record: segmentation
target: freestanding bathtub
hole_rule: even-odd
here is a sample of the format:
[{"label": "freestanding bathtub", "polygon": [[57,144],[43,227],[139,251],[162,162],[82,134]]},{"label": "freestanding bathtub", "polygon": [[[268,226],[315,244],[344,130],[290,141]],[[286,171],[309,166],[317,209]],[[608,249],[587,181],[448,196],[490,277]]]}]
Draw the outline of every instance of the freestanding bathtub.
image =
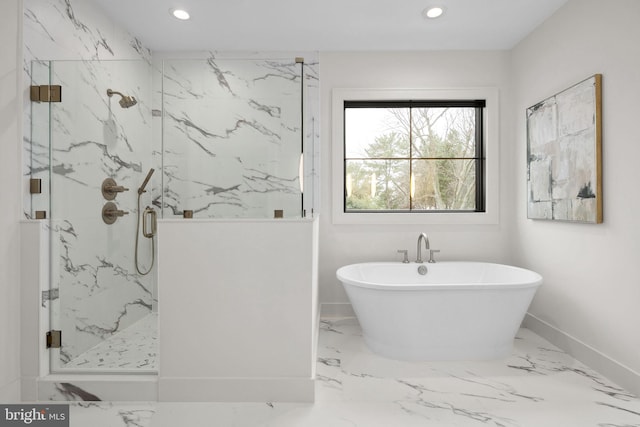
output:
[{"label": "freestanding bathtub", "polygon": [[476,262],[403,263],[378,262],[347,265],[337,270],[337,277],[343,284],[361,326],[365,342],[372,351],[388,358],[413,361],[485,360],[502,358],[510,355],[515,336],[538,287],[542,282],[542,277],[533,271],[506,265]]}]

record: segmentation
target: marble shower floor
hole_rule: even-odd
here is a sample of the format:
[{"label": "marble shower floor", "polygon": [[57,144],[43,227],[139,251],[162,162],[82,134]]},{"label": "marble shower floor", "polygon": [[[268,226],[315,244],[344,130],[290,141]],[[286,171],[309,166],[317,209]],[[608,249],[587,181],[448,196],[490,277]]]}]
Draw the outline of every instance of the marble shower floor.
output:
[{"label": "marble shower floor", "polygon": [[77,370],[124,371],[132,370],[137,373],[152,372],[157,371],[157,355],[158,347],[157,338],[158,320],[157,313],[151,313],[122,331],[93,347],[72,360],[64,366],[64,370]]},{"label": "marble shower floor", "polygon": [[519,330],[512,356],[503,360],[487,362],[458,362],[412,363],[389,360],[374,355],[364,345],[357,320],[351,319],[322,320],[319,338],[316,389],[316,402],[312,404],[286,403],[73,403],[70,414],[71,426],[113,427],[206,426],[340,427],[485,426],[512,427],[640,427],[640,401],[527,329]]}]

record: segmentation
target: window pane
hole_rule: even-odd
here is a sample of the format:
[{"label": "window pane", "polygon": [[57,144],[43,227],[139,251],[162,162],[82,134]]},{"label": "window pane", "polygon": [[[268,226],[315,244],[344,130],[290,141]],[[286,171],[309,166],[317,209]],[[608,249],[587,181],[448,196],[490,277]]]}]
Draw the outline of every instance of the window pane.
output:
[{"label": "window pane", "polygon": [[476,210],[476,160],[455,160],[419,160],[413,161],[412,169],[413,181],[412,186],[413,202],[412,206],[414,210]]},{"label": "window pane", "polygon": [[476,156],[475,121],[476,108],[466,107],[458,107],[436,108],[412,108],[412,123],[413,157],[431,158],[436,157],[462,157],[471,158]]},{"label": "window pane", "polygon": [[406,160],[347,160],[345,166],[345,188],[346,200],[345,211],[364,210],[409,210],[409,170],[410,162]]},{"label": "window pane", "polygon": [[405,108],[345,108],[345,158],[407,158],[409,154],[409,110]]}]

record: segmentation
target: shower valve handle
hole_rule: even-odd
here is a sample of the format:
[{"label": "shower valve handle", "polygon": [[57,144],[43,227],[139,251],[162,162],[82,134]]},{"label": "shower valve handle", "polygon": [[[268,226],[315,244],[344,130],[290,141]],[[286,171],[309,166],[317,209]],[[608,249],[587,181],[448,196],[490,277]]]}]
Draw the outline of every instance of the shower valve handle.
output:
[{"label": "shower valve handle", "polygon": [[127,191],[130,189],[122,186],[113,186],[108,188],[108,191],[113,192],[120,192]]},{"label": "shower valve handle", "polygon": [[106,191],[110,193],[117,193],[127,191],[130,189],[122,186],[109,186],[111,187],[107,187]]},{"label": "shower valve handle", "polygon": [[110,225],[114,223],[117,219],[119,217],[129,214],[128,212],[118,209],[114,202],[108,202],[103,206],[102,213],[102,218],[105,223]]},{"label": "shower valve handle", "polygon": [[129,214],[129,212],[117,209],[110,209],[106,210],[106,216],[112,216],[121,217],[125,215]]},{"label": "shower valve handle", "polygon": [[101,188],[102,193],[103,197],[107,200],[114,200],[118,193],[130,190],[123,186],[117,185],[115,181],[111,178],[106,178],[103,182]]}]

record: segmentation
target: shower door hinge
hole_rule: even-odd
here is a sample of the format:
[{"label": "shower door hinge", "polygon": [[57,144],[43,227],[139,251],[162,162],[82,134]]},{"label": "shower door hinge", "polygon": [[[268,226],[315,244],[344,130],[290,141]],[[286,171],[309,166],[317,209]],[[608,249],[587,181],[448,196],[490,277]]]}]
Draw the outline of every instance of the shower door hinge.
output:
[{"label": "shower door hinge", "polygon": [[30,190],[30,194],[41,194],[42,192],[42,183],[41,179],[33,178],[31,178],[29,182]]},{"label": "shower door hinge", "polygon": [[51,330],[46,333],[46,347],[47,349],[52,348],[61,348],[61,335],[62,331],[58,330]]},{"label": "shower door hinge", "polygon": [[30,88],[30,100],[34,102],[61,102],[61,85],[32,85]]}]

